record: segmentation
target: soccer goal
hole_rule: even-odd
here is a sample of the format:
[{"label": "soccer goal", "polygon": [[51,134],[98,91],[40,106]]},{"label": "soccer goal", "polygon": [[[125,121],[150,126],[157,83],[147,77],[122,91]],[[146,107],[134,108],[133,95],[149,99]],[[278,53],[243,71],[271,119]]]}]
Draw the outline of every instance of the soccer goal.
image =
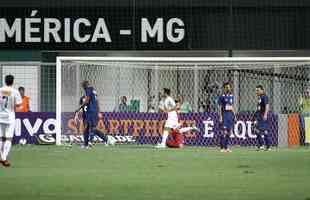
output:
[{"label": "soccer goal", "polygon": [[[229,81],[232,85],[235,98],[235,110],[239,113],[250,113],[255,111],[257,102],[255,91],[256,85],[263,85],[270,100],[271,111],[275,114],[301,113],[301,100],[307,87],[310,87],[310,57],[240,57],[236,58],[218,57],[214,58],[208,57],[57,57],[57,110],[56,116],[58,125],[56,137],[57,145],[61,144],[62,134],[77,134],[79,129],[70,128],[70,119],[77,108],[79,100],[83,93],[80,82],[87,79],[96,90],[101,112],[109,113],[110,118],[116,115],[120,115],[122,120],[130,119],[133,115],[141,115],[141,119],[146,119],[136,132],[135,128],[124,130],[124,126],[131,127],[121,122],[117,125],[122,128],[113,127],[113,122],[103,122],[104,129],[108,132],[115,132],[112,134],[132,134],[139,136],[139,131],[147,128],[148,112],[151,118],[157,114],[162,88],[171,88],[173,98],[183,99],[189,106],[186,112],[195,113],[217,113],[217,98],[222,92],[222,83]],[[206,138],[207,132],[203,130],[202,137]],[[139,123],[135,121],[131,123]]]}]

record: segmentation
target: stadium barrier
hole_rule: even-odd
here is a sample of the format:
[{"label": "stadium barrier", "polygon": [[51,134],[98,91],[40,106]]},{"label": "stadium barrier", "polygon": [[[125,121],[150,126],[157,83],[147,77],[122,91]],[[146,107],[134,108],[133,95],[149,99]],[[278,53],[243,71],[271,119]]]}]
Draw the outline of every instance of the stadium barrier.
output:
[{"label": "stadium barrier", "polygon": [[289,114],[288,117],[288,146],[291,147],[297,146],[300,145],[300,135],[301,135],[299,114],[295,113],[293,114]]},{"label": "stadium barrier", "polygon": [[[154,144],[160,141],[160,137],[162,133],[166,115],[159,113],[119,113],[105,112],[102,119],[99,120],[97,128],[104,133],[108,133],[120,143]],[[56,122],[55,117],[55,113],[41,112],[31,112],[27,113],[17,113],[15,136],[13,142],[15,144],[25,140],[27,144],[55,144]],[[183,126],[191,126],[196,125],[201,131],[197,133],[191,132],[185,134],[185,144],[199,146],[217,146],[220,132],[220,125],[217,113],[191,113],[191,114],[181,114],[181,122]],[[300,144],[300,130],[298,116],[297,114],[286,115],[282,115],[269,114],[269,119],[270,133],[272,136],[272,145],[280,147],[292,147]],[[252,121],[252,115],[245,113],[238,113],[234,130],[231,136],[231,142],[233,145],[248,146],[256,146],[256,136],[254,133],[254,125]],[[62,113],[62,141],[68,142],[73,140],[78,143],[83,141],[83,137],[81,137],[83,131],[83,127],[82,123],[75,124],[73,117],[74,113]],[[306,118],[306,143],[310,141],[310,118]]]}]

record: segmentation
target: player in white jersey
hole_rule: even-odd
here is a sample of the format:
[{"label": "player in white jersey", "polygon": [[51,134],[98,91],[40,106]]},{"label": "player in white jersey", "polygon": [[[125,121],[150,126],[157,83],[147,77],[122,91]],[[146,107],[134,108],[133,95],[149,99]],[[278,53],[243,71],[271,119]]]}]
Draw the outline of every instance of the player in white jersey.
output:
[{"label": "player in white jersey", "polygon": [[164,88],[163,91],[164,101],[164,105],[162,109],[162,111],[167,113],[168,117],[166,121],[164,126],[164,130],[161,143],[156,146],[158,148],[164,148],[166,147],[166,143],[168,136],[171,131],[171,130],[175,129],[179,127],[178,116],[177,112],[176,111],[176,104],[174,100],[170,95],[171,95],[171,93],[170,89],[166,88]]},{"label": "player in white jersey", "polygon": [[22,99],[18,91],[12,87],[14,82],[14,76],[8,74],[5,78],[5,82],[6,86],[0,88],[0,143],[0,161],[3,166],[8,167],[10,166],[10,163],[7,158],[9,154],[12,144],[12,139],[14,134],[15,124],[15,110],[16,106],[20,106],[22,103]]}]

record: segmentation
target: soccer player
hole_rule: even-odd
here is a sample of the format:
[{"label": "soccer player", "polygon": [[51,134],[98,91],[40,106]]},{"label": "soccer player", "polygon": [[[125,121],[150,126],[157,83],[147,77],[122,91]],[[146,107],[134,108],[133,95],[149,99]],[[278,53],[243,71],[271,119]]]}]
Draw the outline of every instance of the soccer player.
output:
[{"label": "soccer player", "polygon": [[15,108],[21,105],[22,103],[22,99],[18,91],[12,87],[14,82],[14,76],[10,75],[6,75],[8,76],[5,76],[5,82],[6,86],[0,88],[0,138],[1,136],[0,145],[0,161],[2,165],[6,167],[10,167],[11,165],[9,161],[8,162],[8,157],[12,144],[12,140],[14,132],[15,126]]},{"label": "soccer player", "polygon": [[[104,134],[101,132],[95,127],[92,132],[89,132],[89,139],[88,146],[92,146],[92,143],[94,139],[94,136],[96,136],[100,138],[104,143],[109,144],[109,143],[112,144],[111,141],[108,141],[108,137]],[[82,122],[85,129],[86,129],[84,121],[85,121],[86,117],[86,113],[85,108],[86,105],[84,105],[84,108],[81,109],[82,114],[81,114],[83,121],[83,122]],[[86,99],[85,96],[82,96],[79,102],[80,106],[83,105]],[[77,112],[75,118],[76,124],[78,120],[77,119],[80,113],[79,111],[78,114]],[[97,99],[96,100],[97,107],[98,109],[98,114],[99,112],[99,103]],[[85,143],[84,146],[82,147],[85,147]],[[100,116],[100,114],[97,115]]]},{"label": "soccer player", "polygon": [[228,148],[231,131],[233,130],[235,120],[234,107],[233,109],[234,101],[234,97],[232,94],[232,90],[231,85],[227,82],[226,81],[223,85],[223,91],[224,91],[223,95],[219,97],[218,101],[219,109],[219,117],[222,128],[222,132],[220,138],[220,146],[221,152],[230,152],[232,151]]},{"label": "soccer player", "polygon": [[[179,121],[178,122],[178,127],[171,130],[171,137],[173,137],[166,142],[166,146],[170,148],[182,148],[184,144],[184,139],[183,134],[187,132],[192,131],[199,132],[199,130],[196,126],[192,127],[181,127]],[[179,116],[179,115],[181,111],[181,105],[179,100],[176,100],[176,111],[178,115],[178,120],[180,119]]]},{"label": "soccer player", "polygon": [[164,104],[162,108],[160,109],[164,112],[167,113],[168,117],[166,121],[164,126],[164,130],[161,143],[156,146],[158,148],[166,148],[166,142],[169,135],[170,131],[177,128],[179,124],[178,121],[178,115],[176,111],[176,104],[174,100],[170,95],[171,95],[171,93],[170,89],[166,88],[163,89]]},{"label": "soccer player", "polygon": [[83,110],[83,115],[84,133],[84,148],[89,148],[89,142],[90,134],[96,132],[96,127],[98,122],[99,110],[96,93],[94,89],[90,84],[89,81],[83,81],[81,85],[85,92],[85,97],[84,101],[80,107],[77,111],[78,113],[82,108]]},{"label": "soccer player", "polygon": [[[256,89],[256,94],[258,98],[258,100],[257,109],[255,114],[256,124],[256,131],[258,146],[258,150],[270,150],[271,142],[271,137],[269,133],[268,132],[268,121],[267,121],[269,109],[269,105],[268,98],[265,93],[262,85],[257,85],[255,91]],[[264,144],[265,142],[266,149],[264,148]]]}]

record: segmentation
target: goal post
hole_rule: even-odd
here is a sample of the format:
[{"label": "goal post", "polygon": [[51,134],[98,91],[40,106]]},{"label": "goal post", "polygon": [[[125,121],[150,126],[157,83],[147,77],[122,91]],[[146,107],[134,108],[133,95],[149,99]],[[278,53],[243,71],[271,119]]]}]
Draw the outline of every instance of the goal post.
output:
[{"label": "goal post", "polygon": [[56,117],[57,123],[56,144],[61,145],[61,134],[63,133],[62,114],[66,112],[73,112],[77,106],[78,99],[83,93],[79,82],[88,79],[97,91],[102,112],[120,112],[117,108],[122,96],[126,96],[131,105],[139,107],[133,112],[157,112],[158,94],[164,86],[171,88],[174,97],[181,95],[191,104],[192,112],[216,112],[215,98],[221,93],[221,86],[224,81],[229,81],[233,86],[233,92],[236,99],[235,106],[239,112],[254,111],[256,100],[254,89],[257,84],[265,85],[267,94],[271,99],[273,113],[280,114],[294,112],[298,112],[299,97],[301,97],[305,88],[310,86],[310,57],[188,57],[57,57],[56,82]]}]

